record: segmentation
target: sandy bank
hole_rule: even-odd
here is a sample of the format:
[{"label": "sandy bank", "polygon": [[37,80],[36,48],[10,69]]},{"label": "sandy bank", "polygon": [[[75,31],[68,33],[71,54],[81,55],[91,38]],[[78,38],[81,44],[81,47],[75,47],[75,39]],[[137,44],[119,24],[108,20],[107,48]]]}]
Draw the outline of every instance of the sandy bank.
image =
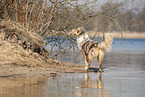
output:
[{"label": "sandy bank", "polygon": [[79,72],[84,72],[83,69],[84,69],[84,65],[74,64],[76,63],[71,63],[61,62],[57,60],[55,60],[49,57],[45,58],[37,53],[33,52],[30,50],[26,50],[22,47],[16,43],[11,42],[8,40],[4,40],[3,37],[3,33],[0,33],[0,67],[0,77],[8,77],[20,75],[28,76],[39,75],[54,73],[63,73],[70,72],[68,73]]},{"label": "sandy bank", "polygon": [[0,22],[0,77],[6,77],[20,75],[30,76],[34,75],[38,75],[54,73],[73,72],[83,72],[84,65],[82,65],[71,63],[61,62],[57,60],[55,60],[49,57],[49,53],[45,50],[44,49],[43,40],[41,36],[34,32],[28,31],[23,26],[18,23],[11,21],[7,21],[3,20],[1,21]]}]

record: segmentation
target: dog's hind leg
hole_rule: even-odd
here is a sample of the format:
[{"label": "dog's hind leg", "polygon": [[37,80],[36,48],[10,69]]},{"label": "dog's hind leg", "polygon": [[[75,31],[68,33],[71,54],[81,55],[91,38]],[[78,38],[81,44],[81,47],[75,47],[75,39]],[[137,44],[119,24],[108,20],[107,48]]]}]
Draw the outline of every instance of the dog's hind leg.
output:
[{"label": "dog's hind leg", "polygon": [[100,50],[98,58],[99,60],[99,72],[102,72],[102,62],[104,57],[104,53],[105,52],[101,51]]},{"label": "dog's hind leg", "polygon": [[103,60],[99,59],[99,72],[102,72],[102,61]]}]

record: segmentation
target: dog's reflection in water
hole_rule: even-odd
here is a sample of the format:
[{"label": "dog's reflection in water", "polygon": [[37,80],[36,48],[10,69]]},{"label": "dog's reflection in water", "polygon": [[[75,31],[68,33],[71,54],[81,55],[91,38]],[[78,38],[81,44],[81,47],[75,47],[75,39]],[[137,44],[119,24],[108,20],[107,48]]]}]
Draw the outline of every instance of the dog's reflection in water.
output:
[{"label": "dog's reflection in water", "polygon": [[101,78],[102,77],[102,73],[100,71],[99,76],[99,78],[95,78],[98,80],[91,80],[88,73],[85,73],[85,77],[83,82],[81,83],[82,87],[80,88],[95,88],[102,89],[103,87],[103,82]]}]

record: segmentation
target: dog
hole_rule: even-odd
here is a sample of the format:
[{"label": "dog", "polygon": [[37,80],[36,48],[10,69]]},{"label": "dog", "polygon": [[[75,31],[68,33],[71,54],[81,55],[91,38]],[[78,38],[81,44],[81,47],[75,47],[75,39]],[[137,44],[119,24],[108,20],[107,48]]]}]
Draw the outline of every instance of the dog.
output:
[{"label": "dog", "polygon": [[113,39],[112,35],[108,33],[105,36],[103,40],[104,41],[98,42],[93,42],[93,40],[91,40],[83,27],[80,27],[76,29],[72,29],[72,31],[77,37],[78,48],[83,57],[85,61],[86,67],[85,66],[85,71],[88,71],[89,67],[91,63],[91,61],[92,61],[97,58],[98,58],[99,62],[99,72],[102,72],[102,62],[105,54],[105,50],[109,51],[110,50]]}]

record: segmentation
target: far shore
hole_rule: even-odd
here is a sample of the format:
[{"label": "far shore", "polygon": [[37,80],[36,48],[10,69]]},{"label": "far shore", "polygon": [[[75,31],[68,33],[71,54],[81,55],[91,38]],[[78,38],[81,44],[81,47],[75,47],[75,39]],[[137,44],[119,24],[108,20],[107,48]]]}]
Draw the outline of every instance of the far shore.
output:
[{"label": "far shore", "polygon": [[[125,39],[129,38],[129,39],[145,39],[145,32],[142,32],[142,33],[137,33],[137,32],[122,32],[122,33],[121,32],[107,32],[109,33],[112,34],[113,38],[125,38]],[[102,33],[100,32],[100,33],[94,34],[93,32],[90,32],[90,33],[88,32],[89,33],[89,37],[94,37],[94,35],[95,35],[95,37],[98,37],[99,36],[99,37],[103,37]],[[93,34],[92,34],[93,33]]]}]

